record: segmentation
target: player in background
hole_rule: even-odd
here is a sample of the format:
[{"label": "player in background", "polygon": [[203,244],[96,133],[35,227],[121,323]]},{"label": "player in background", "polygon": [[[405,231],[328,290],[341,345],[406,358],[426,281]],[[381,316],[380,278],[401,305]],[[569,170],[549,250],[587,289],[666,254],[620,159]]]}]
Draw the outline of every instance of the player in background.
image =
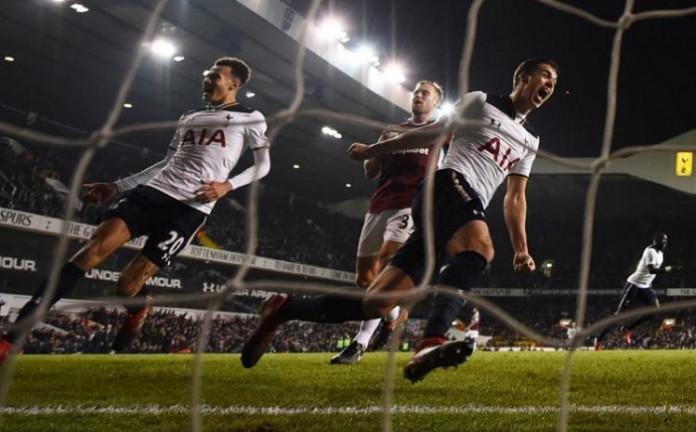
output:
[{"label": "player in background", "polygon": [[[626,280],[615,315],[619,314],[623,310],[632,306],[636,301],[641,303],[637,306],[660,306],[658,299],[652,285],[653,280],[659,274],[680,270],[680,265],[663,266],[664,256],[668,241],[667,235],[662,232],[654,232],[653,237],[653,243],[645,248],[634,272]],[[639,318],[631,323],[622,327],[625,341],[630,345],[633,343],[632,332],[638,325],[651,319],[651,316],[647,315]],[[594,341],[594,350],[600,350],[604,348],[603,342],[611,327],[606,327]]]},{"label": "player in background", "polygon": [[[364,221],[357,250],[356,269],[356,286],[366,290],[408,237],[412,229],[411,207],[420,183],[425,175],[432,148],[417,149],[396,151],[366,160],[364,164],[365,176],[370,179],[378,178],[378,186],[372,197]],[[360,329],[351,344],[330,360],[331,364],[353,364],[359,362],[368,346],[373,335],[382,320],[382,326],[373,343],[373,349],[379,349],[388,340],[389,336],[399,323],[403,323],[407,318],[407,311],[396,305],[383,320],[377,318],[361,322]],[[443,96],[442,88],[436,83],[429,81],[419,81],[413,91],[411,98],[411,116],[407,122],[390,126],[381,133],[379,141],[391,138],[411,129],[434,122],[437,107]]]},{"label": "player in background", "polygon": [[[100,216],[100,223],[90,238],[78,252],[73,255],[60,271],[55,292],[48,301],[51,306],[71,292],[86,272],[94,268],[126,242],[142,235],[149,236],[145,246],[125,267],[116,284],[116,295],[127,298],[134,297],[140,292],[145,282],[182,250],[206,220],[216,201],[232,190],[243,186],[266,175],[270,169],[269,145],[265,135],[266,125],[265,118],[260,112],[237,103],[237,92],[250,78],[251,70],[245,62],[235,57],[224,57],[215,61],[202,80],[203,97],[208,106],[183,114],[179,120],[165,159],[136,174],[112,183],[85,184],[87,197],[96,203],[100,203],[119,192],[130,191]],[[44,300],[44,293],[49,281],[44,281],[32,298],[21,309],[13,326],[0,342],[0,363],[6,359],[17,338],[28,329],[22,325]],[[114,342],[114,350],[124,350],[140,329],[151,307],[151,300],[143,295],[143,301],[126,307],[128,315]],[[248,148],[253,151],[254,165],[228,180],[243,151]]]},{"label": "player in background", "polygon": [[[534,271],[536,265],[528,250],[526,231],[526,185],[540,140],[528,122],[528,115],[550,99],[557,83],[558,67],[552,59],[534,58],[522,62],[513,73],[513,91],[508,95],[493,95],[478,91],[467,93],[460,102],[464,117],[478,122],[453,129],[454,136],[442,166],[435,174],[433,212],[435,236],[435,253],[448,259],[438,275],[438,283],[468,291],[493,258],[494,250],[484,211],[494,193],[503,181],[507,179],[507,190],[504,201],[505,220],[514,252],[513,269],[520,272]],[[304,299],[276,295],[268,298],[261,307],[259,325],[242,350],[242,365],[252,368],[264,354],[280,324],[293,319],[334,323],[385,316],[400,300],[384,293],[406,293],[422,280],[425,263],[424,225],[421,219],[424,196],[422,188],[415,199],[412,211],[415,230],[372,284],[364,298],[349,298],[336,294]],[[446,342],[445,335],[465,302],[459,298],[447,295],[437,295],[433,303],[423,337],[415,355],[404,368],[404,376],[412,382],[419,381],[435,368],[455,366],[465,361],[474,349],[468,341]],[[444,143],[449,137],[450,119],[443,117],[437,122],[372,145],[354,143],[348,150],[352,158],[363,160],[396,150],[427,147]]]}]

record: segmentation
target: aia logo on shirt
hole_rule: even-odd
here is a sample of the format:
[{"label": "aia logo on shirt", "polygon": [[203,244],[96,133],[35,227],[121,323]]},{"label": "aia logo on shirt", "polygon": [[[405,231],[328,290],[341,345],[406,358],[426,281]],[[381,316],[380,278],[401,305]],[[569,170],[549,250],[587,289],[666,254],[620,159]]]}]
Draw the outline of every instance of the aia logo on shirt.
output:
[{"label": "aia logo on shirt", "polygon": [[190,145],[208,145],[217,144],[224,148],[226,144],[225,134],[223,129],[218,129],[210,134],[208,133],[208,129],[205,128],[201,129],[190,129],[186,131],[181,142],[181,146]]},{"label": "aia logo on shirt", "polygon": [[512,148],[504,146],[503,145],[498,137],[494,137],[486,143],[478,148],[479,151],[486,151],[491,154],[493,159],[504,171],[508,171],[514,167],[520,160],[520,157],[510,160],[510,155],[512,151]]}]

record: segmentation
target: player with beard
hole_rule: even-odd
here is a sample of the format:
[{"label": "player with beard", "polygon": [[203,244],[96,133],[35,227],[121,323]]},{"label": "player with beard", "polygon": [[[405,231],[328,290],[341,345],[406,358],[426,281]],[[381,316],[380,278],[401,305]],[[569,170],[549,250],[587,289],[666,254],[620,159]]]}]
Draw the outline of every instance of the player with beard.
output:
[{"label": "player with beard", "polygon": [[[364,161],[365,176],[370,179],[379,178],[379,185],[372,197],[364,221],[357,250],[356,271],[356,286],[366,290],[407,239],[413,227],[411,207],[420,183],[425,175],[429,158],[434,149],[430,148],[391,151],[390,152]],[[382,326],[373,343],[373,349],[378,349],[384,345],[397,325],[407,320],[407,311],[395,306],[384,319],[377,318],[361,322],[360,329],[351,344],[331,359],[331,364],[353,364],[359,362],[368,346],[373,335],[381,321]],[[442,88],[436,83],[424,80],[417,83],[411,95],[411,116],[408,121],[399,125],[393,125],[384,130],[380,136],[379,141],[392,138],[409,130],[435,122],[434,114],[443,94]]]}]

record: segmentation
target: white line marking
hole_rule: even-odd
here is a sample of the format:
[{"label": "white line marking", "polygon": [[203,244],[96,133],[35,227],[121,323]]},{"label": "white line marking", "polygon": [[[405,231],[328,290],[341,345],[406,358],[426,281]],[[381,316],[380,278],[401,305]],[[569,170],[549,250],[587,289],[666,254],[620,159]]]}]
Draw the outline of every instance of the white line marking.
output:
[{"label": "white line marking", "polygon": [[[191,407],[180,405],[167,406],[157,405],[110,406],[76,406],[58,405],[56,406],[21,406],[0,408],[0,414],[10,414],[34,416],[62,414],[115,414],[119,415],[142,414],[160,415],[174,413],[187,414]],[[231,406],[225,407],[201,405],[198,409],[201,414],[231,414],[264,415],[296,415],[300,414],[329,415],[341,414],[348,415],[372,414],[382,412],[382,406],[352,407],[273,407]],[[392,407],[393,414],[446,414],[542,414],[557,413],[558,406],[534,406],[504,407],[468,404],[468,405],[439,407],[435,406],[397,405]],[[664,414],[696,415],[696,407],[671,405],[666,406],[600,405],[571,405],[570,411],[577,413]]]}]

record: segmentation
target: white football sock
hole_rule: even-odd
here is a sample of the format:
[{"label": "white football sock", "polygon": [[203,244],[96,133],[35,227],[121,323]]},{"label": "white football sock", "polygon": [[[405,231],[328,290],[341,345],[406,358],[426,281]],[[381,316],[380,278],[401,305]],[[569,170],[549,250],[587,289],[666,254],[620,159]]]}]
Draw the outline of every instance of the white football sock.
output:
[{"label": "white football sock", "polygon": [[374,319],[361,322],[360,330],[359,331],[355,338],[356,341],[364,347],[366,348],[369,344],[371,338],[378,326],[381,320],[380,318]]}]

